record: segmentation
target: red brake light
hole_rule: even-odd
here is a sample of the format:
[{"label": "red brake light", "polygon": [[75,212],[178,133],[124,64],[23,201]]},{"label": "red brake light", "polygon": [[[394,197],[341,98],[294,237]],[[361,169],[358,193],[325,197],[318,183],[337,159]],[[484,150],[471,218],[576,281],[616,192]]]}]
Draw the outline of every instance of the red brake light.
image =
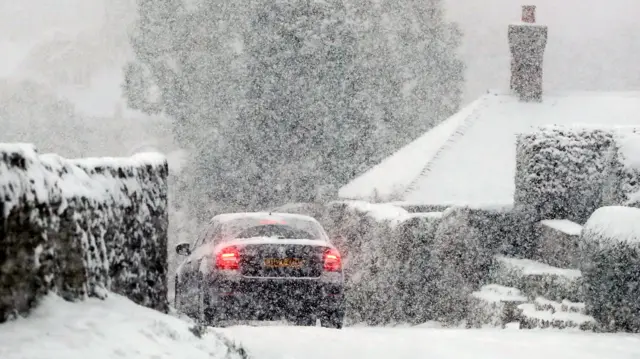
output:
[{"label": "red brake light", "polygon": [[287,224],[283,221],[281,221],[273,219],[262,219],[264,220],[260,220],[259,224],[264,225],[271,225],[280,224],[282,225]]},{"label": "red brake light", "polygon": [[324,259],[324,271],[328,271],[333,272],[340,271],[342,268],[341,261],[341,257],[339,253],[335,248],[329,248],[325,251],[323,261]]},{"label": "red brake light", "polygon": [[234,246],[224,248],[219,251],[216,257],[216,268],[218,269],[231,270],[235,270],[239,269],[239,265],[240,257],[238,249]]}]

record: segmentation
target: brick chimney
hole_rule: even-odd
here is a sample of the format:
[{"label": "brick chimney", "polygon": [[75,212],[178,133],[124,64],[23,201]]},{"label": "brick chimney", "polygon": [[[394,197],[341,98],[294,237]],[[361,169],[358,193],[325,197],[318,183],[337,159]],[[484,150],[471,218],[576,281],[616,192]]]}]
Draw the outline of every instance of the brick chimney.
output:
[{"label": "brick chimney", "polygon": [[536,24],[535,13],[536,7],[533,5],[522,6],[522,22],[517,24],[511,24],[508,28],[508,39],[511,55],[511,76],[510,87],[519,97],[522,101],[533,102],[538,102],[542,101],[543,67],[543,58],[547,40],[547,26]]}]

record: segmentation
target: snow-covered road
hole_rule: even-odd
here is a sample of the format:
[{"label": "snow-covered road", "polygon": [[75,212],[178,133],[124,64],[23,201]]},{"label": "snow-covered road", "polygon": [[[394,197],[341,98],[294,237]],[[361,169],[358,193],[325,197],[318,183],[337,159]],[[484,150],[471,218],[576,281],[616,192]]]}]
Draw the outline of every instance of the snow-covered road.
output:
[{"label": "snow-covered road", "polygon": [[242,343],[252,357],[262,359],[366,359],[393,359],[416,358],[439,359],[573,359],[640,359],[640,335],[615,334],[611,335],[579,332],[544,330],[514,330],[508,329],[474,330],[418,328],[348,328],[337,330],[314,327],[273,326],[269,327],[236,326],[223,329],[215,329],[237,343]]},{"label": "snow-covered road", "polygon": [[228,355],[228,347],[214,331],[243,346],[252,359],[403,359],[407,358],[450,359],[640,359],[640,335],[618,334],[598,334],[583,332],[544,330],[489,329],[483,330],[443,329],[430,325],[400,328],[351,327],[339,330],[316,327],[298,327],[281,324],[252,326],[247,325],[224,328],[208,328],[209,333],[198,339],[190,329],[193,325],[178,318],[138,306],[121,296],[111,293],[106,301],[91,298],[85,301],[75,303],[67,302],[53,295],[47,296],[28,318],[0,324],[0,359],[140,359],[144,358],[163,359],[236,359],[240,356]]}]

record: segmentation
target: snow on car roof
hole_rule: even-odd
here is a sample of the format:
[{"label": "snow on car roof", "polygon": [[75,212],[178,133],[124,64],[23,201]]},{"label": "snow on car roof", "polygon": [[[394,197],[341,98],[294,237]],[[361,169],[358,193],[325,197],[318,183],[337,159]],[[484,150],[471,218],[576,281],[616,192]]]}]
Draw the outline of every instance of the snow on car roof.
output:
[{"label": "snow on car roof", "polygon": [[228,213],[216,215],[211,219],[220,222],[225,222],[234,221],[240,219],[295,219],[314,222],[319,223],[316,219],[310,216],[298,214],[277,212],[239,212],[237,213]]}]

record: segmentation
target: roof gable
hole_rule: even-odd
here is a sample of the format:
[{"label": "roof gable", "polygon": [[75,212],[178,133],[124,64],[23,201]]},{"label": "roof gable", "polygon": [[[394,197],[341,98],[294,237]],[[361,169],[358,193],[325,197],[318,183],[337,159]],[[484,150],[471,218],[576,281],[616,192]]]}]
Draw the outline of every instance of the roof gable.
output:
[{"label": "roof gable", "polygon": [[485,95],[348,184],[340,190],[339,195],[343,198],[371,200],[377,196],[380,201],[401,201],[416,204],[459,204],[482,205],[509,204],[513,202],[515,164],[516,134],[526,132],[544,125],[640,125],[640,92],[614,93],[583,92],[579,93],[547,95],[542,103],[525,103],[510,95],[492,93]]}]

